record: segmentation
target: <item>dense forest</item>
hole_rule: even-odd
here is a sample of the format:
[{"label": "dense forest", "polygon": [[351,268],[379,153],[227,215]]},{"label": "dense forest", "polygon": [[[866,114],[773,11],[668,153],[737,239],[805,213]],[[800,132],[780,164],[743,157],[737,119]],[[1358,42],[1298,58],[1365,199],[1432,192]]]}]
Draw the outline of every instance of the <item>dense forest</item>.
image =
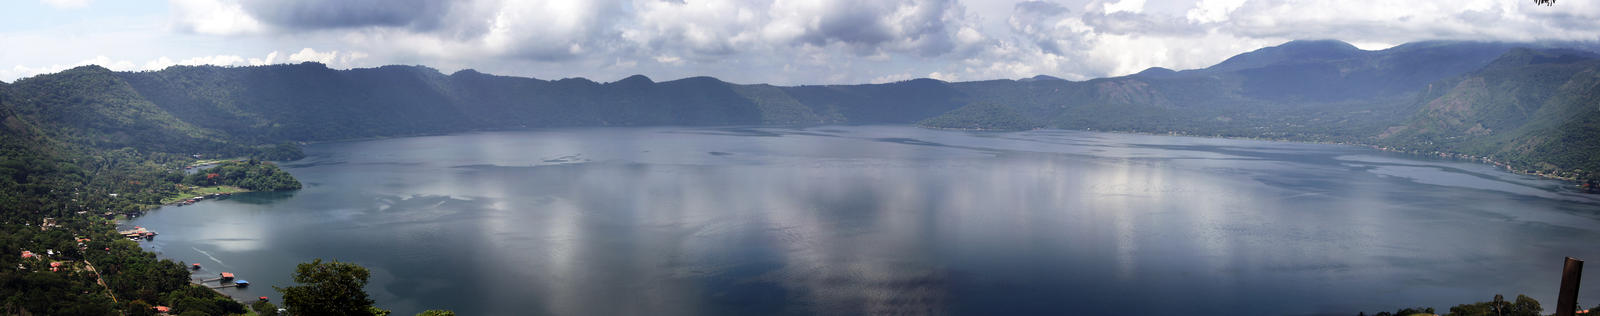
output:
[{"label": "dense forest", "polygon": [[[0,313],[16,315],[155,315],[154,306],[167,306],[174,315],[218,315],[247,313],[242,304],[204,288],[190,285],[190,276],[181,263],[161,259],[115,232],[114,216],[138,215],[167,197],[178,195],[184,167],[196,160],[184,152],[201,151],[244,156],[299,158],[298,147],[233,145],[157,114],[112,82],[71,76],[50,79],[54,89],[0,84],[0,192],[0,253],[0,265],[17,269],[0,269]],[[238,176],[238,181],[263,183],[262,190],[286,189],[284,172],[259,167]],[[255,176],[276,171],[282,177]]]},{"label": "dense forest", "polygon": [[234,186],[253,191],[277,191],[296,190],[301,188],[301,184],[287,172],[282,171],[274,164],[254,159],[246,161],[232,161],[219,163],[211,168],[185,176],[182,180],[183,184],[194,186],[216,186],[223,185]]},{"label": "dense forest", "polygon": [[[1502,164],[1511,169],[1581,180],[1600,178],[1600,55],[1546,45],[1472,42],[1419,42],[1369,52],[1339,41],[1295,41],[1234,56],[1212,67],[1178,71],[1154,68],[1128,76],[1077,81],[1041,76],[1027,79],[955,82],[921,79],[881,84],[780,86],[730,83],[706,76],[659,82],[640,75],[604,83],[578,78],[550,80],[492,75],[468,69],[447,74],[419,65],[337,70],[315,63],[243,67],[177,66],[158,71],[116,72],[94,65],[0,84],[0,216],[0,251],[45,253],[32,259],[1,255],[0,264],[25,268],[0,272],[0,308],[11,314],[139,314],[156,305],[209,314],[243,312],[239,305],[189,286],[179,264],[158,259],[114,235],[109,216],[134,215],[194,187],[228,186],[260,191],[298,189],[300,182],[267,161],[303,158],[299,143],[482,130],[574,126],[908,124],[940,128],[1002,130],[1048,128],[1142,132],[1367,144],[1401,151],[1452,156]],[[182,171],[202,158],[240,158],[191,175]],[[66,266],[50,271],[49,262],[66,262]],[[56,226],[42,229],[48,217]]]}]

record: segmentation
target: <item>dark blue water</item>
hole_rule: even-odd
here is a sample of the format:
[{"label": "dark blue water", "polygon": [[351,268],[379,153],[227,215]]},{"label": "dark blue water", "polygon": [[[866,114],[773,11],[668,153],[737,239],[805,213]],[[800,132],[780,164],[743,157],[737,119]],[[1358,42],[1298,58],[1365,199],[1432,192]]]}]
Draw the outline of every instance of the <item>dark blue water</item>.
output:
[{"label": "dark blue water", "polygon": [[[270,286],[287,286],[295,263],[324,258],[360,263],[374,272],[368,293],[399,316],[437,307],[472,315],[737,314],[831,313],[1082,314],[1132,313],[1351,314],[1421,305],[1441,308],[1522,292],[1553,306],[1563,256],[1600,259],[1600,203],[1557,182],[1505,173],[1484,165],[1415,159],[1347,146],[1060,131],[976,133],[885,126],[804,128],[606,128],[483,133],[310,145],[309,158],[282,164],[307,186],[294,193],[254,193],[182,207],[167,207],[130,222],[162,233],[149,247],[167,257],[206,265],[206,275],[228,270],[256,284],[255,288],[225,290],[240,297],[279,296]],[[1579,303],[1600,304],[1600,290],[1587,290]]]}]

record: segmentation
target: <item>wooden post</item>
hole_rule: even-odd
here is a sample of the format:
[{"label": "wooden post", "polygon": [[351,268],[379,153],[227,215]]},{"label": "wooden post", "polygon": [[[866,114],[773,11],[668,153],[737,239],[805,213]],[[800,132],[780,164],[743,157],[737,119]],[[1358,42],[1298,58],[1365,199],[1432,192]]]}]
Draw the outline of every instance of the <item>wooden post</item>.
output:
[{"label": "wooden post", "polygon": [[1566,257],[1562,277],[1556,309],[1555,316],[1576,316],[1576,307],[1582,270],[1583,262],[1584,261],[1570,257]]}]

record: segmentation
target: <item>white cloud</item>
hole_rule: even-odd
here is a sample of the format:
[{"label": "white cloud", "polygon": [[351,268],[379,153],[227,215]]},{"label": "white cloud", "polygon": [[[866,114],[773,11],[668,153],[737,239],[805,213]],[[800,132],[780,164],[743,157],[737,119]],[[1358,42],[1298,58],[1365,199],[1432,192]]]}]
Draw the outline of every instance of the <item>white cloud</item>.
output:
[{"label": "white cloud", "polygon": [[1255,1],[1246,3],[1233,12],[1221,31],[1252,37],[1305,38],[1333,38],[1356,42],[1378,42],[1393,43],[1434,39],[1527,41],[1544,39],[1600,41],[1600,4],[1589,2],[1565,2],[1555,7],[1538,6],[1529,1],[1471,0],[1449,1],[1410,1],[1402,4],[1327,0],[1305,0],[1290,3]]},{"label": "white cloud", "polygon": [[[132,68],[153,69],[162,65],[195,64],[251,65],[315,60],[337,68],[389,64],[423,64],[443,68],[476,68],[493,73],[551,78],[575,77],[614,78],[639,73],[665,79],[709,74],[729,81],[789,84],[881,82],[905,79],[908,74],[932,74],[969,80],[1030,77],[1039,73],[1074,79],[1126,74],[1154,66],[1178,69],[1204,67],[1235,54],[1295,39],[1340,39],[1370,50],[1418,40],[1449,39],[1504,40],[1600,40],[1600,3],[1563,2],[1555,7],[1534,6],[1531,2],[1495,0],[1421,0],[1402,3],[1338,0],[1254,1],[1242,0],[984,0],[618,0],[614,1],[518,0],[398,1],[415,8],[367,8],[365,2],[214,0],[170,0],[166,28],[176,33],[149,35],[157,44],[137,47],[138,55],[124,56],[104,39],[129,37],[123,34],[85,37],[0,32],[18,47],[44,47],[0,52],[0,63],[26,65],[0,71],[0,78],[14,78],[51,64],[71,65],[87,56],[101,55],[144,61]],[[76,30],[113,29],[124,23],[108,22],[100,27],[81,27]],[[288,46],[283,54],[252,55]],[[210,56],[169,59],[158,56]]]},{"label": "white cloud", "polygon": [[303,48],[302,50],[289,56],[288,60],[292,62],[317,62],[326,64],[331,62],[337,57],[337,51],[327,52],[319,52],[311,48]]},{"label": "white cloud", "polygon": [[1225,21],[1228,19],[1228,15],[1243,5],[1248,0],[1199,0],[1194,7],[1187,12],[1186,17],[1188,21],[1199,23],[1211,23]]},{"label": "white cloud", "polygon": [[1143,12],[1146,2],[1145,0],[1123,0],[1113,3],[1107,3],[1103,4],[1103,11],[1108,14],[1121,12],[1138,13]]},{"label": "white cloud", "polygon": [[674,56],[668,56],[662,55],[664,56],[657,56],[653,58],[656,62],[666,64],[673,64],[675,65],[684,63],[681,58]]},{"label": "white cloud", "polygon": [[169,7],[172,14],[171,18],[173,27],[179,30],[203,34],[222,35],[252,34],[262,32],[266,30],[265,26],[251,15],[245,12],[241,4],[235,1],[223,0],[169,0]]},{"label": "white cloud", "polygon": [[[304,48],[299,51],[288,56],[288,61],[296,63],[301,62],[316,62],[338,68],[345,68],[351,66],[357,61],[369,57],[369,54],[357,51],[348,52],[332,51],[320,52],[312,48]],[[276,52],[268,55],[268,61],[276,57]],[[242,58],[237,61],[244,61]],[[231,61],[234,59],[225,59]]]},{"label": "white cloud", "polygon": [[932,72],[927,75],[927,78],[950,82],[957,81],[959,80],[959,76],[954,74],[949,74],[938,72]]},{"label": "white cloud", "polygon": [[507,1],[499,4],[492,16],[487,18],[489,29],[482,39],[486,49],[506,56],[556,60],[566,59],[582,54],[597,51],[608,31],[601,18],[614,9],[609,2],[547,0],[543,1]]},{"label": "white cloud", "polygon": [[629,44],[640,49],[698,57],[703,59],[735,53],[761,45],[763,40],[760,30],[771,18],[765,4],[745,1],[722,0],[691,1],[682,3],[652,0],[637,0],[632,3],[635,12],[634,23],[621,24],[619,36]]},{"label": "white cloud", "polygon": [[265,65],[276,64],[279,53],[280,52],[274,51],[269,53],[263,58],[251,58],[247,60],[250,65]]}]

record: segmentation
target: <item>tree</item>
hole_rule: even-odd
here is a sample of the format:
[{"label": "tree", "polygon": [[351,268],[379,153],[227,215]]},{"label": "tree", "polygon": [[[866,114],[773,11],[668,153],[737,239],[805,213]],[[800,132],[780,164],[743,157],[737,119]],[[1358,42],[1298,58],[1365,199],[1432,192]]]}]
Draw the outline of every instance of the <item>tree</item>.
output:
[{"label": "tree", "polygon": [[325,262],[319,258],[312,262],[298,264],[293,280],[300,285],[276,289],[283,294],[283,303],[290,314],[301,315],[372,315],[371,310],[374,303],[363,289],[369,279],[369,271],[360,265],[336,261]]},{"label": "tree", "polygon": [[125,304],[125,315],[140,316],[152,316],[156,315],[152,306],[141,300],[134,300]]},{"label": "tree", "polygon": [[445,310],[428,310],[421,313],[417,314],[417,316],[457,316],[453,311]]},{"label": "tree", "polygon": [[1460,305],[1450,308],[1450,313],[1446,315],[1459,316],[1497,315],[1509,316],[1537,316],[1542,314],[1542,308],[1539,302],[1524,295],[1520,295],[1512,302],[1505,301],[1503,296],[1497,294],[1492,301]]},{"label": "tree", "polygon": [[267,316],[277,316],[278,312],[277,311],[278,307],[271,303],[267,301],[263,300],[259,300],[251,305],[253,310],[257,312],[258,315]]},{"label": "tree", "polygon": [[1535,5],[1542,5],[1553,6],[1555,0],[1535,0],[1533,1],[1537,4]]}]

